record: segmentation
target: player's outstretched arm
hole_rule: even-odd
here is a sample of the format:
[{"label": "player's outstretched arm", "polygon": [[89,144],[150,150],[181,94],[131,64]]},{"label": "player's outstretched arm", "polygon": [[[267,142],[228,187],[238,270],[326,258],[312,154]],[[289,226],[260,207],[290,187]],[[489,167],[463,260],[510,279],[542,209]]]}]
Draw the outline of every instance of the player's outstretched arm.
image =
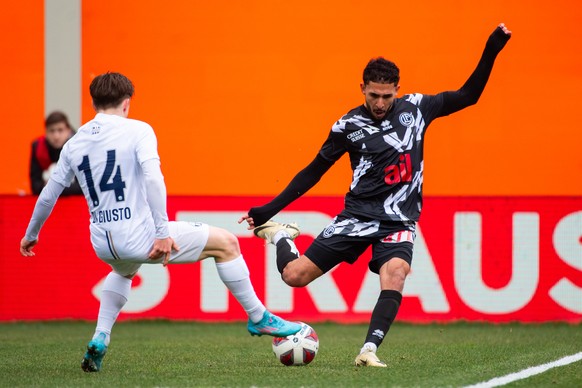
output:
[{"label": "player's outstretched arm", "polygon": [[50,178],[46,185],[41,192],[37,200],[24,237],[21,241],[20,246],[20,252],[23,256],[28,257],[34,256],[35,254],[32,250],[38,241],[38,236],[43,225],[50,215],[60,195],[65,187]]},{"label": "player's outstretched arm", "polygon": [[505,25],[504,23],[500,23],[489,37],[485,46],[483,53],[477,66],[466,82],[459,90],[452,92],[443,92],[443,106],[438,116],[445,116],[477,103],[486,85],[492,70],[496,58],[511,37],[512,33]]},{"label": "player's outstretched arm", "polygon": [[247,214],[239,219],[239,223],[246,220],[249,225],[247,229],[252,229],[265,223],[285,207],[300,197],[316,184],[334,163],[324,159],[318,154],[313,161],[296,175],[282,192],[271,201],[263,206],[251,208]]}]

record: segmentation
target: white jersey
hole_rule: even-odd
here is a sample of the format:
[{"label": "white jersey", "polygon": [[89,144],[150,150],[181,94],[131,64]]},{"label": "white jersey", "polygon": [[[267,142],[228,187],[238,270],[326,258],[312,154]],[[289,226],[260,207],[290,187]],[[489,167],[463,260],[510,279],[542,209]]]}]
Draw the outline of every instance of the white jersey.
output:
[{"label": "white jersey", "polygon": [[[50,178],[67,187],[75,174],[87,201],[90,214],[91,241],[98,256],[106,260],[117,260],[144,261],[156,237],[156,228],[146,193],[146,183],[141,164],[152,159],[159,161],[156,136],[151,126],[144,122],[113,115],[98,113],[94,119],[83,125],[73,137],[64,145],[56,170]],[[167,216],[164,203],[163,211],[167,225]]]}]

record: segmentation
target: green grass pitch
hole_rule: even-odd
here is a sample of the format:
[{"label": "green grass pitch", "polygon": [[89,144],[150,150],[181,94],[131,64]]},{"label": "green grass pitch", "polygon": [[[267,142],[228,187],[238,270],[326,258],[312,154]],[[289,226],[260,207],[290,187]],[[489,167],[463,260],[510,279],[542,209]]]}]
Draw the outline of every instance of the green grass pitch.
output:
[{"label": "green grass pitch", "polygon": [[[550,362],[582,351],[582,326],[562,323],[542,324],[505,324],[465,323],[416,325],[395,322],[378,353],[381,359],[388,363],[389,368],[356,368],[353,362],[367,330],[367,325],[342,325],[331,323],[312,323],[320,338],[319,353],[310,365],[302,367],[285,367],[276,360],[271,349],[271,337],[250,337],[244,323],[208,323],[151,321],[120,322],[115,326],[110,346],[100,373],[83,373],[80,367],[80,361],[94,329],[93,322],[66,321],[34,323],[0,323],[0,387],[262,387],[460,387],[486,381],[534,366]],[[582,387],[582,360],[508,385],[508,387]]]}]

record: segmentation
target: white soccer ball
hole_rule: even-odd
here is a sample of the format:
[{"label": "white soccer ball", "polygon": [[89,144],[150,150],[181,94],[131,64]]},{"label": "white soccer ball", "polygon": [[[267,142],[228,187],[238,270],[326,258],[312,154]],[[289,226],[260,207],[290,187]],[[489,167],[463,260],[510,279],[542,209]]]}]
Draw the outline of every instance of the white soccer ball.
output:
[{"label": "white soccer ball", "polygon": [[277,359],[283,364],[287,366],[297,366],[306,365],[313,361],[319,349],[319,342],[317,334],[313,328],[305,323],[301,322],[297,322],[301,324],[301,330],[295,334],[285,337],[274,337],[272,343],[272,349]]}]

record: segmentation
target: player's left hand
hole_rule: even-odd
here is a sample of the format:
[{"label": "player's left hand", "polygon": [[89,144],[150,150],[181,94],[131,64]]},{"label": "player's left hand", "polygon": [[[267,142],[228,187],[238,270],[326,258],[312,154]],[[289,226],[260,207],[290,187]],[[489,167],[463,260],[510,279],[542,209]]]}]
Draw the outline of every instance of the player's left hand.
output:
[{"label": "player's left hand", "polygon": [[506,35],[511,36],[512,34],[512,32],[506,27],[504,23],[500,23],[498,26],[499,28],[503,30],[503,31]]},{"label": "player's left hand", "polygon": [[20,252],[22,256],[29,257],[35,256],[35,254],[32,249],[38,242],[38,240],[30,241],[29,241],[24,238],[23,238],[20,243]]},{"label": "player's left hand", "polygon": [[157,260],[163,257],[163,266],[166,266],[169,262],[171,255],[172,251],[179,251],[179,247],[171,237],[163,239],[155,239],[153,247],[148,256],[148,259],[153,260]]}]

